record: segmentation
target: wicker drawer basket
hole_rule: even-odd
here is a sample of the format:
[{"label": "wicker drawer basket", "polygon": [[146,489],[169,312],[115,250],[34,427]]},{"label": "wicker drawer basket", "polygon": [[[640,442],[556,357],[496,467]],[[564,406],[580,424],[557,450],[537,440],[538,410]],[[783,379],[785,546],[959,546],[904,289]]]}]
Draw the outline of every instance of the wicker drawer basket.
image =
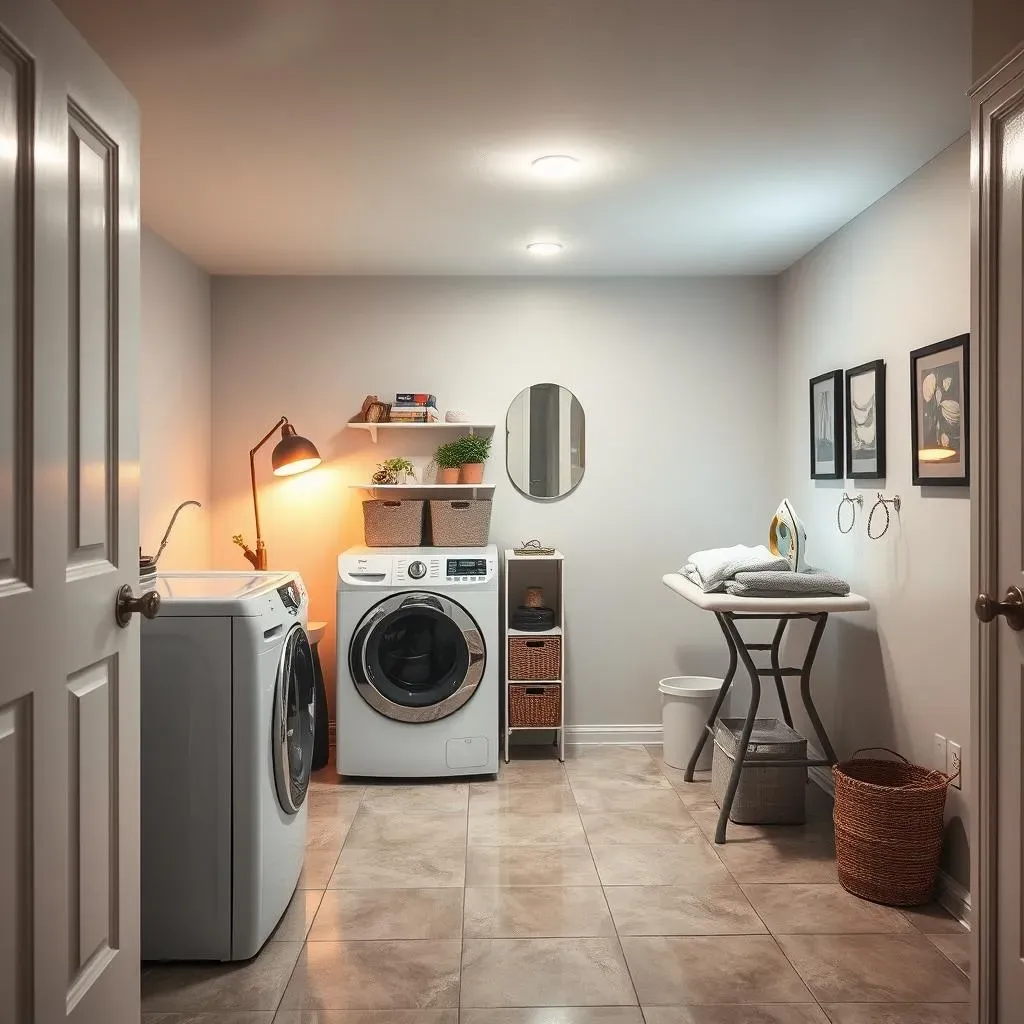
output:
[{"label": "wicker drawer basket", "polygon": [[561,684],[557,683],[538,685],[509,683],[509,727],[559,728],[561,724]]},{"label": "wicker drawer basket", "polygon": [[557,680],[561,678],[561,637],[551,636],[534,638],[522,637],[510,637],[508,653],[508,674],[510,679],[519,680]]},{"label": "wicker drawer basket", "polygon": [[492,505],[492,500],[475,499],[474,500],[430,500],[431,537],[433,545],[440,547],[484,547],[488,544]]},{"label": "wicker drawer basket", "polygon": [[[742,771],[730,814],[732,822],[747,824],[800,824],[806,821],[806,799],[807,769],[803,767],[758,767],[751,765]],[[756,719],[747,751],[746,761],[807,758],[807,741],[798,733],[777,719]],[[712,794],[717,804],[721,806],[738,750],[740,737],[745,722],[741,719],[720,719],[715,733],[712,767]]]},{"label": "wicker drawer basket", "polygon": [[367,547],[415,547],[423,545],[424,500],[367,500],[362,503],[364,519],[364,539]]}]

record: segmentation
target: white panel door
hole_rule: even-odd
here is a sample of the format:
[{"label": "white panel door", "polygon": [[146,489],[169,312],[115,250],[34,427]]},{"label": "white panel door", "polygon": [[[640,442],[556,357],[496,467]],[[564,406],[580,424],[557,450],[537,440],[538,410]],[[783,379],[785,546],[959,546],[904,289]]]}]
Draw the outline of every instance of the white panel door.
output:
[{"label": "white panel door", "polygon": [[0,0],[0,1022],[120,1024],[139,1021],[139,626],[117,627],[114,612],[119,587],[138,584],[137,511],[139,275],[138,119],[132,98],[47,0]]}]

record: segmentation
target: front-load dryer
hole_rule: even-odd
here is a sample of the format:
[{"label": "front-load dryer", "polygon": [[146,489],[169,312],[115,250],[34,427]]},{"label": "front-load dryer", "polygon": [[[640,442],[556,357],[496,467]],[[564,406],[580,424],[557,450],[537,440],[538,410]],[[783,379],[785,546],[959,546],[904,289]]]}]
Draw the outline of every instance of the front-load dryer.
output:
[{"label": "front-load dryer", "polygon": [[499,690],[498,659],[498,557],[495,545],[484,548],[352,548],[338,558],[337,769],[341,775],[376,777],[436,777],[490,774],[498,772]]},{"label": "front-load dryer", "polygon": [[314,684],[312,657],[306,632],[308,599],[301,579],[296,573],[160,573],[155,584],[163,602],[157,619],[143,621],[141,713],[141,956],[154,960],[239,960],[255,956],[280,919],[295,889],[302,866],[307,829],[306,795],[313,752]]}]

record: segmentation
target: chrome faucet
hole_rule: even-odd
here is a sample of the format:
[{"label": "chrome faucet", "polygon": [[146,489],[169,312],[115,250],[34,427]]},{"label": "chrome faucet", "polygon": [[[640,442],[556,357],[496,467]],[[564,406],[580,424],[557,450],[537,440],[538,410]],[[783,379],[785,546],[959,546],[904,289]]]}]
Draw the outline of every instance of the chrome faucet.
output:
[{"label": "chrome faucet", "polygon": [[160,557],[168,542],[169,537],[178,516],[182,509],[190,505],[202,508],[201,502],[195,500],[186,500],[180,504],[174,511],[153,560],[153,566],[155,567]]}]

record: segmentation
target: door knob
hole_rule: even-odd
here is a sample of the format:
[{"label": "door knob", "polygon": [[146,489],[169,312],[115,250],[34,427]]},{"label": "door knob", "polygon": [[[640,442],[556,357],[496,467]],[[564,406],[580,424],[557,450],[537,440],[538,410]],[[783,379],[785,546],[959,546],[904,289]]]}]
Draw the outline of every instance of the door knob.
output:
[{"label": "door knob", "polygon": [[115,608],[115,620],[118,626],[127,628],[133,614],[140,613],[147,619],[154,619],[159,612],[161,603],[160,594],[156,591],[149,591],[137,597],[133,595],[131,586],[126,584],[118,591]]},{"label": "door knob", "polygon": [[1008,588],[1003,600],[999,602],[987,594],[983,593],[978,596],[975,603],[975,612],[978,619],[984,623],[992,622],[997,616],[1002,615],[1010,628],[1016,631],[1024,630],[1024,594],[1016,585]]}]

